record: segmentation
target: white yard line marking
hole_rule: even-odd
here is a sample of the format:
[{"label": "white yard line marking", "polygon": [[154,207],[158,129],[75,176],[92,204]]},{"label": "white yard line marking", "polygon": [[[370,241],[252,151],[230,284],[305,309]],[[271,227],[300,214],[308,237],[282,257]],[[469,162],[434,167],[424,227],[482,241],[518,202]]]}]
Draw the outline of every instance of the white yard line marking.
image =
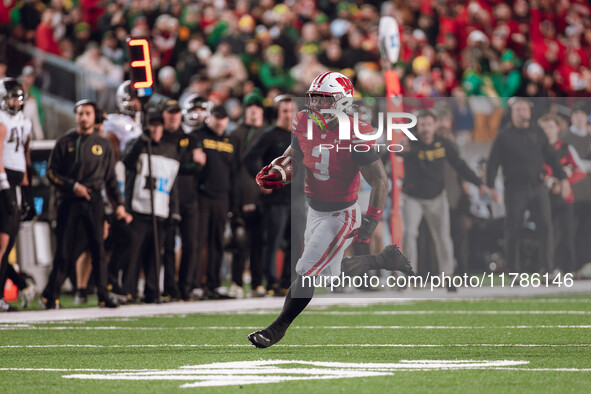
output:
[{"label": "white yard line marking", "polygon": [[[0,325],[0,331],[42,330],[56,331],[77,330],[85,330],[109,331],[113,330],[130,331],[150,331],[185,330],[189,331],[200,330],[253,330],[261,328],[257,326],[213,326],[179,327],[139,327],[117,326],[96,326],[92,327],[68,326],[34,326],[23,324],[17,324],[15,325]],[[591,325],[516,325],[494,326],[414,326],[392,325],[387,326],[383,325],[366,325],[364,326],[293,326],[289,329],[336,329],[340,330],[349,329],[417,329],[436,330],[441,329],[445,330],[464,329],[591,329]]]},{"label": "white yard line marking", "polygon": [[378,376],[392,376],[395,372],[469,370],[529,371],[583,372],[591,372],[591,368],[528,368],[529,361],[521,360],[401,360],[395,363],[356,363],[292,360],[260,360],[256,361],[242,361],[215,363],[196,365],[188,365],[170,369],[87,369],[65,368],[0,368],[1,371],[44,372],[68,372],[61,377],[68,379],[122,381],[158,381],[181,382],[180,388],[233,386],[238,385],[274,383],[290,381],[343,379],[348,378],[366,378]]},{"label": "white yard line marking", "polygon": [[[171,381],[184,382],[179,388],[208,387],[215,387],[237,385],[273,383],[289,381],[341,379],[346,378],[366,378],[376,376],[390,376],[399,371],[422,371],[481,370],[489,369],[504,370],[527,370],[528,361],[512,360],[401,360],[397,363],[357,363],[319,362],[295,360],[258,360],[183,366],[175,369],[157,370],[133,373],[128,372],[110,373],[74,374],[61,376],[68,379],[134,381]],[[584,369],[559,368],[555,369],[530,369],[534,370],[552,370],[569,372],[582,371],[588,372]]]},{"label": "white yard line marking", "polygon": [[183,366],[179,368],[148,372],[132,373],[86,374],[76,374],[62,376],[71,379],[153,381],[184,381],[180,388],[197,387],[208,387],[253,384],[275,383],[288,381],[319,380],[381,376],[387,376],[398,370],[434,370],[465,369],[527,365],[529,361],[499,360],[495,361],[479,360],[419,360],[415,362],[406,360],[398,363],[383,364],[357,363],[318,362],[295,360],[261,360],[257,361],[245,361],[187,366]]},{"label": "white yard line marking", "polygon": [[[423,347],[429,348],[446,347],[559,347],[591,347],[591,344],[278,344],[274,347],[312,348],[333,347],[400,347],[404,348]],[[0,348],[5,349],[38,348],[160,348],[164,347],[173,348],[213,348],[236,347],[247,347],[252,348],[252,344],[140,344],[118,345],[74,344],[47,344],[43,345],[0,345]]]},{"label": "white yard line marking", "polygon": [[[493,310],[422,310],[408,311],[312,311],[306,312],[306,314],[313,315],[447,315],[445,314],[454,315],[591,315],[591,311],[585,310],[504,310],[506,311]],[[262,310],[263,314],[268,314],[270,313]]]}]

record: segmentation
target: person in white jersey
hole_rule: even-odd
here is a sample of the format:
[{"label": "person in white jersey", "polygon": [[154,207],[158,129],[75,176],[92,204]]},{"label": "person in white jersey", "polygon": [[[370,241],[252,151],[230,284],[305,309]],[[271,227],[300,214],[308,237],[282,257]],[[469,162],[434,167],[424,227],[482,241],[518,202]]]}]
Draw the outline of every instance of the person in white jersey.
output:
[{"label": "person in white jersey", "polygon": [[32,126],[30,120],[26,119],[22,112],[26,95],[21,85],[13,78],[0,78],[0,213],[0,312],[8,312],[16,309],[9,305],[3,298],[7,272],[9,268],[8,255],[13,245],[19,228],[20,216],[20,209],[17,202],[16,188],[20,185],[28,185],[27,166],[28,147]]}]

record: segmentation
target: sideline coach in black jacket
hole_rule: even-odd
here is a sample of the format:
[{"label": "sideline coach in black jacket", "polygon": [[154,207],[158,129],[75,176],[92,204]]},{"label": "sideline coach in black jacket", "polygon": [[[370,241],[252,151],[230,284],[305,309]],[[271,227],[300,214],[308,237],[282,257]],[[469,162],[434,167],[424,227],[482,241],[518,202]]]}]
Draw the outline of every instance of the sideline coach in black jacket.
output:
[{"label": "sideline coach in black jacket", "polygon": [[126,211],[114,170],[115,162],[112,144],[95,131],[95,119],[100,112],[96,104],[88,99],[77,102],[75,108],[77,128],[58,139],[50,157],[48,168],[48,179],[56,186],[58,193],[57,222],[57,243],[53,266],[47,285],[39,301],[45,309],[59,308],[60,289],[65,279],[68,269],[85,249],[89,249],[92,257],[94,275],[98,293],[99,306],[108,307],[118,307],[117,303],[109,299],[107,288],[107,269],[104,252],[103,238],[104,222],[104,207],[101,191],[104,186],[109,196],[117,205],[115,212],[118,220],[124,220],[129,223],[132,218]]},{"label": "sideline coach in black jacket", "polygon": [[[272,291],[278,295],[290,286],[293,276],[295,279],[295,263],[299,257],[300,251],[297,251],[297,257],[292,254],[292,216],[291,183],[282,188],[274,190],[263,189],[263,195],[261,199],[263,208],[262,226],[263,248],[262,266],[253,266],[251,260],[252,288],[256,296],[263,296],[268,291]],[[275,102],[278,117],[275,125],[269,127],[243,156],[243,164],[254,179],[262,167],[281,156],[290,145],[292,137],[291,130],[291,96],[284,95],[276,97]],[[286,240],[285,258],[279,284],[277,283],[276,262],[276,254],[282,240]],[[264,276],[267,281],[266,290],[262,287]],[[292,277],[292,264],[294,268],[294,273]],[[303,244],[303,240],[298,244]]]},{"label": "sideline coach in black jacket", "polygon": [[[223,256],[223,236],[229,210],[235,212],[236,197],[235,182],[236,174],[239,167],[239,152],[238,145],[234,139],[226,134],[229,118],[225,109],[221,104],[212,108],[206,125],[197,132],[197,146],[202,146],[207,158],[206,163],[200,174],[199,185],[199,245],[207,248],[207,281],[205,291],[207,297],[215,299],[226,296],[221,288],[220,272]],[[198,275],[195,288],[201,288],[200,269]],[[200,255],[200,265],[202,260]]]},{"label": "sideline coach in black jacket", "polygon": [[[544,162],[549,165],[560,182],[563,197],[569,195],[571,189],[558,159],[545,134],[536,124],[531,122],[531,102],[522,98],[513,98],[509,100],[511,114],[510,122],[500,130],[493,144],[490,155],[487,170],[487,185],[491,188],[494,200],[500,199],[493,188],[499,166],[503,167],[506,213],[504,235],[507,261],[512,272],[537,271],[542,273],[551,272],[554,267],[553,260],[554,252],[550,202],[548,192],[544,183]],[[535,219],[539,242],[539,267],[523,267],[518,256],[518,244],[520,240],[524,213],[528,207]]]}]

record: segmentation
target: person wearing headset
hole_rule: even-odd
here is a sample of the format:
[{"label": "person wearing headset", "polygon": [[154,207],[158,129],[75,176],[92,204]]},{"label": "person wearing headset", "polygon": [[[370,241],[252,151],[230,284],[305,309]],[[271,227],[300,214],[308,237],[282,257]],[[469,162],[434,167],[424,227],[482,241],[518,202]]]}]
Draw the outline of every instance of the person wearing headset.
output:
[{"label": "person wearing headset", "polygon": [[101,191],[104,186],[107,193],[116,206],[115,211],[116,217],[129,223],[133,218],[126,212],[114,169],[115,163],[112,143],[98,134],[95,129],[96,119],[102,119],[102,114],[97,104],[90,100],[80,100],[74,106],[77,126],[58,139],[49,159],[48,170],[48,178],[57,190],[57,243],[52,270],[45,288],[40,298],[40,305],[46,309],[59,309],[60,290],[69,268],[84,250],[90,250],[94,268],[93,273],[97,287],[99,306],[113,308],[118,306],[117,301],[109,297],[107,289],[107,268],[105,259],[103,242],[104,208]]}]

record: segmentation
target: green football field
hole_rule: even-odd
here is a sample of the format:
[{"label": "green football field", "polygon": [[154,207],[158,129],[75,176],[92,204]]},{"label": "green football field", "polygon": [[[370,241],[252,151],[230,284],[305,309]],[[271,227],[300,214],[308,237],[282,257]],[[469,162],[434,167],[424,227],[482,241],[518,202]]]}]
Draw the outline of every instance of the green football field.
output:
[{"label": "green football field", "polygon": [[[0,323],[0,380],[3,392],[190,392],[194,391],[222,393],[231,392],[467,392],[589,392],[591,385],[591,300],[588,293],[561,297],[410,301],[368,306],[311,307],[297,319],[285,338],[276,346],[266,349],[255,349],[246,339],[247,334],[270,323],[276,316],[277,310],[256,310],[236,312],[50,321],[42,323]],[[50,320],[52,312],[41,312]]]}]

